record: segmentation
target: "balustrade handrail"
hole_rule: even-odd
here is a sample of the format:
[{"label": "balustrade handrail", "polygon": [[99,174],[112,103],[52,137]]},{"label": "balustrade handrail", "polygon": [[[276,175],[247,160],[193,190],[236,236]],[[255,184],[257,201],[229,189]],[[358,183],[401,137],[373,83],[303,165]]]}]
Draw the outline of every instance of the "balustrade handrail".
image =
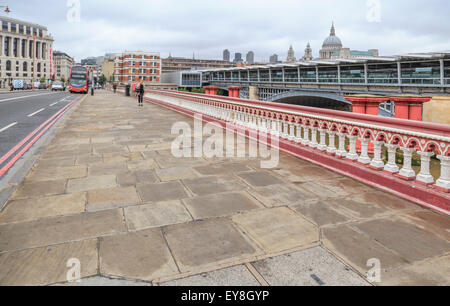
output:
[{"label": "balustrade handrail", "polygon": [[271,102],[264,102],[256,100],[251,100],[228,97],[222,97],[193,93],[182,93],[175,91],[165,90],[153,91],[156,93],[165,92],[186,97],[198,97],[209,101],[224,102],[230,103],[239,106],[258,107],[264,110],[281,112],[289,115],[306,116],[316,119],[335,121],[340,120],[341,123],[348,123],[364,127],[376,127],[377,129],[396,132],[401,128],[405,134],[438,140],[450,143],[450,125],[439,124],[433,123],[377,116],[339,111],[305,106],[294,105]]}]

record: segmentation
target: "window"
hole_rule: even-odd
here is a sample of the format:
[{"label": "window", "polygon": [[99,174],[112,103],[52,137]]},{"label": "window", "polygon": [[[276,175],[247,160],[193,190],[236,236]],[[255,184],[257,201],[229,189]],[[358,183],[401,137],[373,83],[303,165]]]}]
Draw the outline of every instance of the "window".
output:
[{"label": "window", "polygon": [[316,82],[316,72],[315,68],[307,68],[305,69],[301,68],[300,71],[300,76],[301,82],[310,83]]},{"label": "window", "polygon": [[4,32],[8,32],[8,22],[4,21],[2,21],[2,31]]},{"label": "window", "polygon": [[319,82],[326,83],[337,83],[338,81],[338,74],[337,67],[326,67],[322,68],[319,68]]},{"label": "window", "polygon": [[419,63],[402,63],[401,67],[401,71],[402,83],[407,84],[440,84],[440,62],[421,62]]},{"label": "window", "polygon": [[365,77],[364,66],[342,66],[341,69],[341,82],[344,83],[365,83]]},{"label": "window", "polygon": [[28,66],[27,62],[24,62],[23,65],[23,71],[26,72],[28,67]]},{"label": "window", "polygon": [[21,55],[24,59],[26,57],[25,50],[26,44],[26,40],[22,39],[24,40],[21,40]]},{"label": "window", "polygon": [[18,57],[18,49],[19,39],[17,38],[13,38],[13,55],[14,57]]},{"label": "window", "polygon": [[368,83],[378,83],[397,84],[398,82],[398,69],[397,64],[379,64],[377,65],[369,65],[368,68]]},{"label": "window", "polygon": [[20,24],[19,27],[19,33],[21,34],[25,34],[24,26]]},{"label": "window", "polygon": [[42,29],[39,29],[39,37],[42,37],[43,36],[43,32]]},{"label": "window", "polygon": [[11,31],[12,33],[16,33],[17,31],[17,24],[13,23],[11,23]]},{"label": "window", "polygon": [[41,72],[41,63],[38,63],[37,66],[37,72]]},{"label": "window", "polygon": [[31,35],[31,27],[30,26],[26,26],[26,35]]},{"label": "window", "polygon": [[10,56],[10,39],[9,37],[5,37],[4,42],[4,55],[9,56]]},{"label": "window", "polygon": [[11,71],[11,61],[7,60],[9,61],[6,61],[6,69],[7,71]]}]

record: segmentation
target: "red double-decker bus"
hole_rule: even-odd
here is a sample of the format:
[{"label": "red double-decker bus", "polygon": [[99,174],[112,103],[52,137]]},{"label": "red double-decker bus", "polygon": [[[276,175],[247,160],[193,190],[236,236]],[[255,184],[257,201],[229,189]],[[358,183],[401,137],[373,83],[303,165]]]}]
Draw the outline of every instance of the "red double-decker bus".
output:
[{"label": "red double-decker bus", "polygon": [[71,70],[69,80],[69,90],[71,93],[75,93],[74,92],[87,94],[89,89],[89,71],[86,67],[77,65],[71,67]]}]

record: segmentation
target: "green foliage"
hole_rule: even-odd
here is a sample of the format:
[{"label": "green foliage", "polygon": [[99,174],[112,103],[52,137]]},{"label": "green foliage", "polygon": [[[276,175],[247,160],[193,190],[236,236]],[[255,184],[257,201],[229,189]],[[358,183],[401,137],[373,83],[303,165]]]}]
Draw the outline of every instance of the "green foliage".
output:
[{"label": "green foliage", "polygon": [[64,79],[64,75],[63,78],[62,76],[60,81],[64,83],[66,82],[65,77]]},{"label": "green foliage", "polygon": [[99,77],[98,82],[101,86],[102,85],[105,84],[107,80],[104,74],[103,74]]},{"label": "green foliage", "polygon": [[44,77],[43,76],[40,80],[40,83],[45,83],[46,82],[46,78]]}]

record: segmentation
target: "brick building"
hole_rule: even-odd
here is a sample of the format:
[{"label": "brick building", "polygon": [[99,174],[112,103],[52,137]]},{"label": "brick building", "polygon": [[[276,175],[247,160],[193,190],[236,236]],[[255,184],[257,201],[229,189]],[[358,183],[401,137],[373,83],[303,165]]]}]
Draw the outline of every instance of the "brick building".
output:
[{"label": "brick building", "polygon": [[135,52],[125,52],[121,54],[117,54],[115,58],[114,75],[114,80],[122,84],[137,82],[137,81],[142,80],[146,83],[160,83],[161,71],[161,58],[159,53],[153,52],[146,52],[139,51]]}]

